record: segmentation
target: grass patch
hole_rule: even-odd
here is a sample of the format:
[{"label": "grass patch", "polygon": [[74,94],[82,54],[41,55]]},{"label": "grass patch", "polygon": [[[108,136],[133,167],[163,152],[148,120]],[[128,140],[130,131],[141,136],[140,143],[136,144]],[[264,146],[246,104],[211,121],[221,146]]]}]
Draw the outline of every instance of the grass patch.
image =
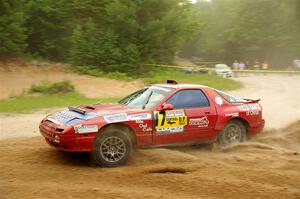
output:
[{"label": "grass patch", "polygon": [[24,96],[24,95],[13,98],[2,100],[0,100],[0,112],[10,112],[25,113],[30,111],[39,109],[43,108],[56,107],[71,106],[87,104],[98,103],[102,103],[117,102],[119,98],[108,98],[102,99],[88,98],[74,92],[70,93],[64,94],[59,95],[55,94],[52,95],[48,94],[36,96]]},{"label": "grass patch", "polygon": [[76,91],[75,90],[74,86],[68,81],[65,80],[65,81],[53,83],[47,82],[47,81],[37,85],[35,84],[32,85],[29,90],[29,93],[34,93],[51,94],[63,94],[68,93]]},{"label": "grass patch", "polygon": [[152,71],[146,73],[139,76],[133,75],[135,76],[131,76],[125,73],[115,72],[106,73],[102,71],[95,67],[89,66],[77,66],[72,69],[79,73],[99,77],[104,77],[114,79],[130,81],[131,80],[142,79],[145,85],[149,85],[157,83],[165,83],[167,79],[174,79],[180,83],[185,83],[200,84],[212,87],[217,89],[224,90],[232,90],[237,89],[242,87],[242,84],[232,79],[225,78],[218,76],[205,73],[187,73],[174,69],[175,70],[166,69],[152,68]]},{"label": "grass patch", "polygon": [[187,73],[176,70],[160,70],[156,69],[151,72],[150,71],[148,75],[149,76],[142,78],[145,84],[148,85],[156,83],[165,83],[167,79],[173,79],[177,81],[179,83],[188,83],[205,85],[211,87],[222,90],[232,90],[237,89],[242,87],[242,84],[232,79],[220,77],[221,76],[212,75],[205,73]]}]

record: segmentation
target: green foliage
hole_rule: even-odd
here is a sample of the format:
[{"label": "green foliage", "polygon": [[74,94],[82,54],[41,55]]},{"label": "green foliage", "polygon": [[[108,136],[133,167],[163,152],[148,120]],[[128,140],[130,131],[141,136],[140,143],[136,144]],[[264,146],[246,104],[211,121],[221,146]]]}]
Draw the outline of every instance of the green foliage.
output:
[{"label": "green foliage", "polygon": [[72,43],[72,47],[70,51],[70,59],[69,57],[70,63],[71,63],[75,65],[96,65],[98,57],[101,56],[100,43],[97,39],[99,35],[96,30],[93,22],[90,18],[87,23],[82,27],[79,24],[75,29],[71,39]]},{"label": "green foliage", "polygon": [[130,80],[139,79],[143,81],[147,85],[159,83],[165,83],[167,79],[174,79],[181,83],[190,83],[201,84],[213,87],[218,89],[225,90],[232,90],[237,89],[242,87],[242,84],[234,80],[230,79],[225,79],[219,76],[201,73],[186,73],[176,70],[171,70],[155,68],[151,68],[149,72],[136,76],[130,76],[126,73],[114,72],[110,72],[106,73],[100,70],[96,67],[90,66],[80,66],[76,67],[76,71],[80,73],[98,77],[104,77],[121,80],[125,80],[130,81]]},{"label": "green foliage", "polygon": [[97,77],[101,77],[105,75],[105,73],[98,68],[94,66],[78,66],[70,68],[72,69],[76,72],[80,72],[79,73],[93,76]]},{"label": "green foliage", "polygon": [[277,1],[271,0],[215,0],[213,1],[200,1],[194,6],[192,11],[194,18],[198,21],[200,29],[196,29],[195,34],[186,44],[183,49],[183,55],[187,56],[194,56],[203,57],[209,60],[218,61],[223,60],[231,64],[236,59],[246,61],[253,61],[257,58],[261,62],[265,60],[274,65],[289,65],[295,56],[299,56],[300,22],[299,9],[300,2],[296,0]]},{"label": "green foliage", "polygon": [[33,93],[50,94],[62,94],[67,93],[74,92],[74,86],[68,81],[64,81],[60,82],[57,82],[52,84],[48,82],[44,82],[41,84],[37,85],[33,84],[31,87],[30,86],[29,93]]},{"label": "green foliage", "polygon": [[68,0],[58,0],[54,1],[50,0],[29,0],[27,4],[26,15],[27,13],[28,20],[26,20],[26,27],[28,28],[28,32],[27,45],[28,43],[27,51],[32,54],[36,56],[41,56],[55,61],[60,60],[64,60],[67,55],[67,50],[70,46],[68,38],[70,34],[70,29],[72,26],[70,23],[70,18],[69,11],[70,6]]},{"label": "green foliage", "polygon": [[26,17],[22,9],[22,5],[23,1],[13,0],[0,0],[0,14],[1,12],[0,19],[0,56],[13,56],[22,54],[24,49],[26,46],[25,40],[26,38],[26,28],[24,24]]},{"label": "green foliage", "polygon": [[257,59],[263,60],[280,65],[289,63],[300,54],[300,16],[299,12],[300,6],[300,0],[287,0],[283,1],[267,0],[223,0],[199,1],[192,5],[190,0],[62,0],[0,0],[0,56],[14,56],[24,53],[36,57],[40,57],[51,60],[69,62],[75,66],[89,65],[95,67],[104,72],[118,72],[138,75],[148,73],[148,68],[144,67],[144,63],[171,63],[176,52],[181,51],[181,55],[188,57],[195,56],[202,57],[207,60],[231,62],[235,59],[250,61]]},{"label": "green foliage", "polygon": [[152,62],[171,62],[178,47],[189,33],[186,29],[188,25],[188,7],[190,4],[188,0],[150,0],[144,1],[116,0],[112,1],[82,0],[60,0],[56,1],[46,0],[31,0],[28,4],[27,13],[29,17],[26,24],[29,30],[28,41],[28,49],[30,53],[48,58],[54,60],[59,60],[68,61],[74,65],[92,65],[106,72],[115,72],[140,74],[144,72],[143,63]]},{"label": "green foliage", "polygon": [[38,109],[44,108],[57,107],[73,106],[85,104],[99,103],[103,103],[116,102],[120,99],[116,98],[109,98],[99,99],[87,98],[77,93],[71,92],[73,93],[69,93],[61,95],[53,94],[55,95],[51,95],[45,94],[47,95],[31,96],[24,96],[24,95],[13,98],[2,100],[0,100],[0,112],[20,112],[24,113]]}]

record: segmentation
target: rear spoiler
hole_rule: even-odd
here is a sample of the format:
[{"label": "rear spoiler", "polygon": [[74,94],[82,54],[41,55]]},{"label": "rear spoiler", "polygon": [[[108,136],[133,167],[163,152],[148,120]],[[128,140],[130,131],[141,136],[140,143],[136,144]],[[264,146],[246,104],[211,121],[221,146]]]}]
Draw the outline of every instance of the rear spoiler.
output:
[{"label": "rear spoiler", "polygon": [[252,99],[242,98],[245,100],[249,103],[257,103],[261,100],[259,99]]}]

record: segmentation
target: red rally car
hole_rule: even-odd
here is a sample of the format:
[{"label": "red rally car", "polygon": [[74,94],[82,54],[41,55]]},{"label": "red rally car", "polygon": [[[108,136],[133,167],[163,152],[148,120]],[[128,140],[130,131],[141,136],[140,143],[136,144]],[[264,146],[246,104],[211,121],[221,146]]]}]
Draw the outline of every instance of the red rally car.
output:
[{"label": "red rally car", "polygon": [[137,91],[124,98],[117,104],[96,104],[77,107],[70,107],[62,111],[49,115],[41,121],[39,128],[41,133],[45,138],[48,144],[62,150],[72,152],[90,152],[98,165],[109,167],[119,166],[125,164],[134,147],[145,147],[195,144],[204,142],[209,143],[216,142],[224,146],[235,144],[243,141],[248,137],[260,132],[263,128],[265,123],[262,117],[262,107],[257,100],[245,99],[232,96],[220,91],[206,86],[189,84],[179,84],[175,81],[169,81],[165,84],[157,84]]}]

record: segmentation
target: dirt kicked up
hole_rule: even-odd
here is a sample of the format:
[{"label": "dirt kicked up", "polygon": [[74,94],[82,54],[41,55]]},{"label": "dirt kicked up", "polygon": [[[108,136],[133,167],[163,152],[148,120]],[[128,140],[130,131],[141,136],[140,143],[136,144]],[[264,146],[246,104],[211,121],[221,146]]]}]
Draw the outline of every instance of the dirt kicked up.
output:
[{"label": "dirt kicked up", "polygon": [[231,148],[221,149],[214,147],[212,151],[206,146],[201,146],[167,149],[151,149],[137,150],[131,158],[127,166],[116,168],[101,168],[92,166],[89,161],[89,154],[79,153],[72,154],[54,150],[45,144],[41,137],[10,139],[0,141],[0,198],[250,198],[286,198],[293,199],[300,198],[300,149],[300,120],[287,128],[276,131],[267,131],[256,137],[250,141]]}]

